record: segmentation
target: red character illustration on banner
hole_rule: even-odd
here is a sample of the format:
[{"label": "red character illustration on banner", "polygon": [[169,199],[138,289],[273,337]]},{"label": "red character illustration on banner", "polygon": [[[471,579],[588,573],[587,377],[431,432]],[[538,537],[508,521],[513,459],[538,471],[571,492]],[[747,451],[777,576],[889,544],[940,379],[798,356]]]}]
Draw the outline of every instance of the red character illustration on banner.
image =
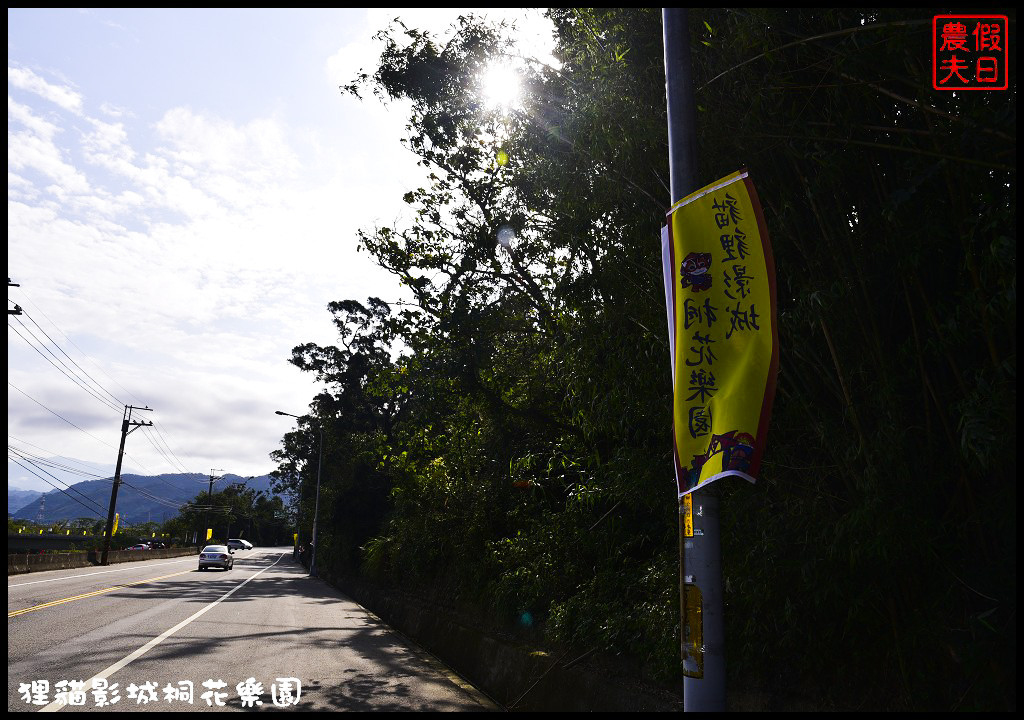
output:
[{"label": "red character illustration on banner", "polygon": [[690,287],[693,292],[698,292],[710,289],[712,281],[710,270],[712,259],[711,253],[702,253],[692,252],[682,261],[680,270],[681,280],[681,286],[685,288]]},{"label": "red character illustration on banner", "polygon": [[737,470],[743,472],[748,470],[755,443],[754,439],[749,433],[739,432],[733,430],[719,435],[714,435],[708,452],[709,456],[721,451],[723,455],[722,464],[723,470]]},{"label": "red character illustration on banner", "polygon": [[755,439],[751,434],[734,430],[719,434],[714,434],[706,452],[701,455],[694,455],[689,468],[685,469],[687,489],[691,489],[699,483],[703,466],[715,455],[722,453],[722,471],[732,471],[747,472],[750,468],[750,464],[755,444]]}]

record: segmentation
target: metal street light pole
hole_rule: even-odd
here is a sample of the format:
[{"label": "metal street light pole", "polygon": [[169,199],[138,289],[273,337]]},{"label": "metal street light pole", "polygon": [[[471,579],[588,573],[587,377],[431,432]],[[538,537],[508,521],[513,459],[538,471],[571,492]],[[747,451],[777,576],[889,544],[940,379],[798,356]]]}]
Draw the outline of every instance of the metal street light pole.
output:
[{"label": "metal street light pole", "polygon": [[[696,662],[689,649],[684,650],[684,711],[725,711],[724,607],[720,547],[719,501],[717,488],[692,493],[692,532],[686,529],[684,501],[680,499],[680,596],[681,610],[680,633],[684,646],[695,645],[701,659]],[[697,162],[696,111],[693,87],[689,39],[688,10],[684,8],[662,8],[666,84],[671,204],[698,189],[696,166]]]},{"label": "metal street light pole", "polygon": [[[322,422],[319,427],[319,440],[316,494],[314,516],[312,532],[312,552],[309,575],[315,577],[316,573],[317,540],[319,500],[320,488],[320,481],[322,462],[323,436]],[[300,416],[281,411],[275,411],[276,415],[290,416],[300,420]]]}]

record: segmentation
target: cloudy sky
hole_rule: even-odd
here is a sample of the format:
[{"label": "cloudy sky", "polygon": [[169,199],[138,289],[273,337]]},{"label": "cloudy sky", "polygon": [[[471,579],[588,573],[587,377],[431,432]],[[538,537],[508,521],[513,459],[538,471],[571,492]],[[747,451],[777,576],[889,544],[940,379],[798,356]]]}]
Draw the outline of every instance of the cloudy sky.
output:
[{"label": "cloudy sky", "polygon": [[[403,218],[402,194],[420,184],[421,171],[401,143],[406,108],[343,96],[337,88],[373,66],[382,46],[371,37],[398,16],[409,26],[442,31],[460,14],[456,10],[350,9],[302,10],[8,9],[8,279],[8,310],[19,304],[24,314],[8,317],[8,484],[27,489],[52,490],[53,478],[24,458],[57,458],[81,476],[41,466],[68,482],[113,474],[124,404],[151,407],[133,416],[156,424],[128,435],[123,472],[150,474],[178,472],[263,474],[275,468],[268,455],[296,421],[273,414],[276,409],[301,416],[319,388],[287,361],[292,347],[303,342],[332,343],[337,340],[326,307],[331,300],[405,297],[393,278],[356,251],[356,231]],[[550,47],[550,32],[538,12],[504,11],[499,17],[519,19],[520,37],[533,55]]]}]

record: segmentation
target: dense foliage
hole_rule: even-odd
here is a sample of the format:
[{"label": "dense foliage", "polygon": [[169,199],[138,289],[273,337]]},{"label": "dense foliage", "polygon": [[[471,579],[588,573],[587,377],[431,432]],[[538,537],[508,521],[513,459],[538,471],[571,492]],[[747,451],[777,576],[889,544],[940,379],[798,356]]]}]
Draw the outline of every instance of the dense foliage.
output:
[{"label": "dense foliage", "polygon": [[206,529],[213,530],[210,543],[223,542],[230,538],[245,538],[257,545],[274,546],[290,544],[292,540],[288,513],[281,498],[247,487],[242,483],[228,484],[222,491],[212,493],[202,492],[192,501],[183,506],[176,517],[166,522],[160,527],[159,532],[178,544],[194,543],[201,547],[206,541]]},{"label": "dense foliage", "polygon": [[[367,229],[358,242],[412,291],[412,306],[350,300],[330,304],[341,337],[338,347],[297,346],[291,361],[327,384],[275,456],[279,486],[299,493],[302,517],[310,518],[323,432],[319,565],[334,575],[359,574],[460,607],[485,608],[496,622],[536,624],[552,644],[625,655],[668,681],[679,681],[676,511],[671,473],[671,388],[658,237],[669,198],[660,12],[648,9],[550,10],[557,32],[559,69],[515,56],[506,31],[466,19],[443,40],[397,24],[383,32],[380,64],[344,91],[412,102],[407,143],[429,173],[429,184],[405,197],[416,218],[408,225]],[[706,183],[746,166],[757,184],[772,240],[778,276],[781,353],[779,388],[760,482],[722,487],[727,656],[732,688],[759,688],[781,707],[998,710],[1015,708],[1015,380],[1015,91],[950,94],[930,89],[930,14],[901,10],[779,10],[690,12],[697,96],[700,181]],[[479,100],[478,79],[493,57],[524,66],[525,96],[512,112],[488,109]]]}]

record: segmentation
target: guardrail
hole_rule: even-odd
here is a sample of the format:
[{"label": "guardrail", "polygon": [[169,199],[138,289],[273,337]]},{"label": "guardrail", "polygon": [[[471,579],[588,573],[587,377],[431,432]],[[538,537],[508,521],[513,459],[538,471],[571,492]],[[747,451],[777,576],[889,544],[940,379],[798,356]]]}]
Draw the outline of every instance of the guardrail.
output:
[{"label": "guardrail", "polygon": [[[29,554],[25,553],[8,553],[8,575],[51,570],[94,566],[99,564],[100,552],[91,550],[86,552],[50,553]],[[194,547],[182,547],[162,549],[109,551],[108,556],[108,564],[194,555],[199,551]]]}]

